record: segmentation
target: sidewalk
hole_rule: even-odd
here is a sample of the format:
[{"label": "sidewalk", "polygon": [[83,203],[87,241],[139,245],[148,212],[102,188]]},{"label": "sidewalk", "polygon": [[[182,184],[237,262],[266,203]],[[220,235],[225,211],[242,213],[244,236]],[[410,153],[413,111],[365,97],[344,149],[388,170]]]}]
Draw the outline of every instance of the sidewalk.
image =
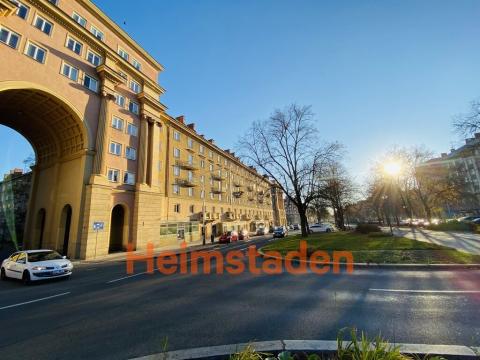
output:
[{"label": "sidewalk", "polygon": [[[73,260],[72,263],[77,264],[97,263],[101,262],[101,263],[117,261],[125,261],[127,252],[118,252],[106,255],[96,257],[91,259],[85,260]],[[213,244],[212,244],[208,238],[205,246],[201,240],[195,242],[187,243],[186,252],[190,252],[195,250],[208,249],[218,244],[218,237]],[[175,245],[169,245],[161,247],[154,248],[154,255],[166,251],[172,251],[176,253],[180,253],[183,249],[181,247],[179,243]],[[133,254],[145,254],[146,249],[133,251]]]}]

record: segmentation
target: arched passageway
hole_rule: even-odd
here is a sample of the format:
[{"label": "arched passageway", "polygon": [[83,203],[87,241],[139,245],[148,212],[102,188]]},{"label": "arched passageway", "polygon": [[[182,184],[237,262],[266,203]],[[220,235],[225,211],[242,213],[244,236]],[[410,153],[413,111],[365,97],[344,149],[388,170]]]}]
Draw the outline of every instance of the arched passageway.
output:
[{"label": "arched passageway", "polygon": [[111,219],[110,230],[109,253],[121,251],[125,248],[124,244],[125,224],[126,223],[125,218],[126,213],[123,205],[116,205],[112,210]]}]

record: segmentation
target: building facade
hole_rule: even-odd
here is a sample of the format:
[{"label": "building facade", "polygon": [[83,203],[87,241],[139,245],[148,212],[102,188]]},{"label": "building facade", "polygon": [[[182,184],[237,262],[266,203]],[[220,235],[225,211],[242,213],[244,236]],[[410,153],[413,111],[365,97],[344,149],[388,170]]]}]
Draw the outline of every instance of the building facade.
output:
[{"label": "building facade", "polygon": [[[32,172],[32,187],[25,227],[25,246],[30,248],[49,247],[75,258],[90,258],[125,249],[128,243],[140,250],[150,241],[157,247],[174,244],[181,240],[194,241],[200,239],[203,231],[207,237],[231,229],[254,229],[275,224],[274,214],[280,213],[273,205],[270,181],[242,163],[233,153],[220,149],[214,142],[197,133],[193,124],[186,124],[183,117],[171,117],[160,99],[165,90],[157,83],[163,67],[137,44],[134,40],[88,0],[0,0],[0,53],[2,60],[0,71],[0,123],[18,131],[33,145],[37,161]],[[282,206],[278,196],[275,206]]]},{"label": "building facade", "polygon": [[465,144],[456,149],[451,149],[450,153],[442,153],[440,157],[432,159],[422,164],[419,168],[441,169],[444,176],[451,174],[464,178],[464,196],[455,203],[446,203],[444,207],[443,211],[447,217],[452,217],[466,215],[480,215],[480,133],[476,133],[473,138],[469,138],[465,140]]}]

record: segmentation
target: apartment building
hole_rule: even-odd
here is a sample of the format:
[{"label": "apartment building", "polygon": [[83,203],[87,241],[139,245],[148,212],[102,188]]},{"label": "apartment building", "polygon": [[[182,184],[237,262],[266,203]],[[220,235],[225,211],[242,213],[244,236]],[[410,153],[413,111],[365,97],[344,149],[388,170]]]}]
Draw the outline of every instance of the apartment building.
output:
[{"label": "apartment building", "polygon": [[[54,248],[74,258],[89,258],[132,247],[141,250],[149,241],[160,247],[184,240],[193,241],[200,239],[202,231],[208,236],[232,229],[255,229],[260,226],[268,226],[280,221],[280,215],[275,221],[270,181],[242,163],[233,153],[223,150],[197,132],[193,124],[186,124],[182,117],[172,118],[160,99],[165,90],[157,83],[163,67],[89,0],[0,0],[0,53],[3,63],[0,69],[0,123],[16,130],[29,140],[37,155],[37,163],[33,168],[31,193],[25,228],[26,247],[35,248],[40,246]],[[279,208],[283,196],[278,195],[276,203]]]}]

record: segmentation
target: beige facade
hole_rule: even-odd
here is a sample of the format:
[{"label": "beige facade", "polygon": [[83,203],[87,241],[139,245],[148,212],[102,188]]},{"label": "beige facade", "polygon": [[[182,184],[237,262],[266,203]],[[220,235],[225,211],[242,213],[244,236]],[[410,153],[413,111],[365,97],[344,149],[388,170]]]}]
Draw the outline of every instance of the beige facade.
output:
[{"label": "beige facade", "polygon": [[2,63],[0,70],[0,123],[16,130],[28,139],[36,152],[37,163],[33,170],[33,182],[25,233],[26,245],[32,248],[49,246],[76,258],[90,258],[126,248],[128,242],[140,250],[150,241],[158,247],[174,244],[183,238],[189,242],[200,239],[204,223],[207,237],[214,231],[218,234],[226,229],[253,229],[282,222],[272,201],[271,183],[252,169],[245,166],[230,152],[224,151],[195,131],[193,124],[185,125],[183,117],[173,118],[166,113],[166,108],[159,100],[164,91],[157,81],[163,67],[88,0],[0,0],[0,52]]}]

